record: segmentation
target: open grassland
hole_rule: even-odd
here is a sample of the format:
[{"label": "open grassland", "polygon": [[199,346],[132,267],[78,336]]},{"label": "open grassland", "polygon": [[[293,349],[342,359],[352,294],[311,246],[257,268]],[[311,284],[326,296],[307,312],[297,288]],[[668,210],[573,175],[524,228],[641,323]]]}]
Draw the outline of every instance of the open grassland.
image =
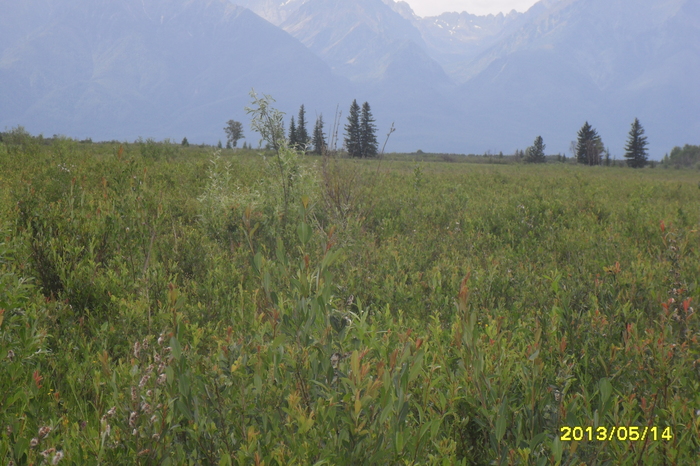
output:
[{"label": "open grassland", "polygon": [[700,451],[700,324],[696,310],[700,272],[700,174],[696,171],[584,167],[567,164],[499,165],[437,162],[329,160],[311,156],[260,154],[152,144],[82,144],[59,138],[46,147],[30,140],[0,147],[0,463],[191,465],[383,464],[696,465]]}]

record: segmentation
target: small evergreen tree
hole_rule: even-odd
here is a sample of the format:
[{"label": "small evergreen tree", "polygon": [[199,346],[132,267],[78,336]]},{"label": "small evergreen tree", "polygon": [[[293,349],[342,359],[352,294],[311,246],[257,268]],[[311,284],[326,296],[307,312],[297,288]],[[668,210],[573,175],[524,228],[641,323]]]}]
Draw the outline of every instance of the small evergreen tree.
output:
[{"label": "small evergreen tree", "polygon": [[219,139],[217,146],[218,149],[222,149],[223,146],[222,145],[221,139],[220,141]]},{"label": "small evergreen tree", "polygon": [[230,141],[227,141],[226,145],[226,149],[232,149],[232,146]]},{"label": "small evergreen tree", "polygon": [[647,139],[644,135],[644,130],[637,118],[635,118],[630,131],[628,141],[625,150],[625,156],[628,166],[635,168],[643,168],[647,163]]},{"label": "small evergreen tree", "polygon": [[601,162],[601,155],[603,152],[604,147],[601,139],[596,130],[586,121],[578,133],[578,140],[576,146],[576,155],[578,163],[590,165],[599,165]]},{"label": "small evergreen tree", "polygon": [[362,111],[360,123],[360,143],[361,157],[376,157],[378,153],[378,145],[376,137],[376,128],[369,104],[365,102],[362,107]]},{"label": "small evergreen tree", "polygon": [[306,128],[305,113],[305,109],[303,104],[302,104],[299,111],[296,130],[297,134],[297,143],[299,147],[302,151],[306,152],[306,149],[309,144],[309,138],[308,133]]},{"label": "small evergreen tree", "polygon": [[360,132],[360,108],[356,100],[352,101],[348,118],[348,124],[345,125],[345,146],[349,156],[352,157],[362,157],[362,150]]},{"label": "small evergreen tree", "polygon": [[295,122],[294,117],[291,117],[291,121],[290,124],[288,142],[290,147],[294,149],[298,148],[298,136]]},{"label": "small evergreen tree", "polygon": [[189,147],[189,143],[186,137],[184,137],[181,143],[182,146],[185,147]]},{"label": "small evergreen tree", "polygon": [[592,128],[587,121],[578,132],[577,137],[577,142],[575,148],[575,152],[578,163],[587,164],[586,142],[591,136]]},{"label": "small evergreen tree", "polygon": [[542,136],[538,136],[534,141],[533,146],[528,147],[526,151],[525,161],[529,163],[542,163],[546,162],[544,150],[546,146],[543,142]]},{"label": "small evergreen tree", "polygon": [[323,131],[323,124],[322,113],[317,119],[314,128],[313,138],[314,152],[321,155],[326,147],[326,142],[325,137]]},{"label": "small evergreen tree", "polygon": [[227,142],[231,143],[232,147],[237,147],[237,141],[243,137],[243,130],[242,123],[233,120],[229,120],[224,128],[227,135]]}]

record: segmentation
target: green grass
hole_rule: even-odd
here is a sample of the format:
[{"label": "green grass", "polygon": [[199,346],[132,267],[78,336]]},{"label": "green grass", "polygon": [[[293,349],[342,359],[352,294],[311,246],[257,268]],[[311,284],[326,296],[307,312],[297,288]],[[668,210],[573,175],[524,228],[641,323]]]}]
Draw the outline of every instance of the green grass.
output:
[{"label": "green grass", "polygon": [[[381,161],[331,160],[287,153],[281,172],[274,155],[159,144],[78,143],[63,138],[47,142],[26,136],[0,145],[0,464],[50,463],[61,450],[60,464],[567,464],[695,464],[700,450],[700,379],[697,318],[700,173],[696,171],[589,167],[557,163],[535,165],[422,161],[400,154]],[[564,427],[581,427],[585,441],[561,441]],[[612,441],[596,441],[598,427],[622,427]],[[646,440],[622,440],[642,432]],[[286,206],[280,175],[288,188]]]}]

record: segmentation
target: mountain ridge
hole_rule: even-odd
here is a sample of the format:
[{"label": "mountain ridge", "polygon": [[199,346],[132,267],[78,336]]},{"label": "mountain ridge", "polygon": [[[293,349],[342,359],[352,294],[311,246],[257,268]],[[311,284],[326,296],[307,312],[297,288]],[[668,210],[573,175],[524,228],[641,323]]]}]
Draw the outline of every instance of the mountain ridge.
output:
[{"label": "mountain ridge", "polygon": [[[275,96],[282,105],[292,107],[301,98],[312,108],[330,104],[324,101],[351,94],[350,85],[334,75],[325,63],[287,34],[247,10],[224,1],[190,0],[186,2],[168,1],[146,3],[154,9],[148,11],[140,1],[128,1],[117,4],[46,1],[44,5],[63,5],[63,13],[44,25],[39,34],[19,35],[1,50],[0,83],[13,83],[17,91],[0,95],[0,107],[4,109],[0,124],[5,127],[23,123],[28,129],[73,134],[80,128],[81,136],[121,139],[125,137],[189,137],[190,140],[221,138],[219,127],[230,118],[245,119],[244,107],[249,101],[248,92],[253,88]],[[298,79],[278,78],[290,70]],[[256,49],[250,49],[250,38],[255,38]],[[92,24],[91,29],[81,26],[86,22]]]},{"label": "mountain ridge", "polygon": [[[700,103],[700,92],[685,76],[692,76],[700,67],[700,30],[691,20],[689,29],[680,34],[674,22],[694,17],[700,20],[700,8],[685,0],[645,0],[641,6],[655,12],[652,18],[639,12],[624,17],[625,8],[633,3],[627,0],[604,1],[596,0],[560,0],[536,13],[529,22],[472,62],[471,79],[461,86],[459,92],[465,105],[480,108],[509,108],[512,113],[540,115],[541,121],[547,121],[546,114],[560,114],[559,118],[550,120],[542,129],[543,136],[561,147],[566,145],[562,133],[571,133],[584,121],[597,122],[604,140],[620,156],[631,121],[637,116],[647,128],[651,150],[661,152],[660,146],[669,148],[679,143],[677,134],[682,131],[688,139],[699,128],[698,115],[685,109],[682,100]],[[473,95],[489,95],[490,102],[479,102]],[[681,54],[686,60],[676,59],[672,65],[668,64],[669,57]],[[619,12],[616,16],[606,16],[611,10]],[[522,96],[528,96],[529,102],[522,104]],[[672,108],[676,118],[668,118]]]}]

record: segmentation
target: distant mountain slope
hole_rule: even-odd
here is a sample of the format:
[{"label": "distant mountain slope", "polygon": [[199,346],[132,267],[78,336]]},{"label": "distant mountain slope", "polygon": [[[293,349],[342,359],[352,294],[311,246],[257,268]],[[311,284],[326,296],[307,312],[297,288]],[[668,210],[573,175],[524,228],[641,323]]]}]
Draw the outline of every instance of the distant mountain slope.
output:
[{"label": "distant mountain slope", "polygon": [[78,0],[32,0],[25,2],[11,2],[4,6],[2,17],[2,39],[0,47],[0,128],[23,124],[30,130],[92,138],[177,137],[187,136],[191,141],[224,139],[223,125],[230,117],[247,121],[243,108],[249,102],[248,91],[253,87],[278,99],[280,108],[294,111],[304,102],[309,111],[331,111],[339,98],[348,93],[348,84],[333,75],[326,65],[292,37],[243,8],[221,0],[96,1]]},{"label": "distant mountain slope", "polygon": [[278,26],[287,19],[287,17],[301,5],[308,0],[232,0],[233,3],[247,8],[271,23]]},{"label": "distant mountain slope", "polygon": [[[436,60],[431,57],[418,29],[406,18],[381,0],[306,0],[280,25],[329,64],[337,74],[349,78],[355,86],[355,96],[360,102],[369,101],[377,121],[379,134],[386,134],[391,122],[395,122],[397,130],[392,137],[388,149],[414,151],[428,145],[438,150],[459,147],[453,142],[460,137],[461,109],[453,105],[451,95],[454,85]],[[341,109],[346,113],[350,102],[341,101]]]},{"label": "distant mountain slope", "polygon": [[442,65],[449,76],[457,82],[465,82],[469,77],[469,65],[471,61],[520,25],[523,14],[513,11],[505,15],[501,13],[495,15],[479,16],[463,12],[444,13],[438,16],[421,18],[414,17],[413,23],[419,30],[430,54]]},{"label": "distant mountain slope", "polygon": [[465,105],[488,117],[478,119],[481,125],[506,127],[512,138],[527,143],[540,133],[559,150],[575,137],[575,132],[586,119],[598,127],[605,143],[620,157],[631,121],[638,116],[647,130],[652,150],[658,158],[664,150],[700,134],[700,87],[696,84],[700,69],[700,3],[695,0],[559,0],[539,3],[527,22],[471,63],[469,73],[473,78],[459,90]]},{"label": "distant mountain slope", "polygon": [[288,16],[281,26],[324,60],[339,74],[354,81],[371,82],[389,78],[392,69],[400,69],[402,73],[394,73],[390,77],[396,86],[405,74],[414,81],[418,77],[424,82],[445,85],[449,84],[449,80],[439,64],[429,56],[420,33],[411,23],[380,0],[307,0]]}]

